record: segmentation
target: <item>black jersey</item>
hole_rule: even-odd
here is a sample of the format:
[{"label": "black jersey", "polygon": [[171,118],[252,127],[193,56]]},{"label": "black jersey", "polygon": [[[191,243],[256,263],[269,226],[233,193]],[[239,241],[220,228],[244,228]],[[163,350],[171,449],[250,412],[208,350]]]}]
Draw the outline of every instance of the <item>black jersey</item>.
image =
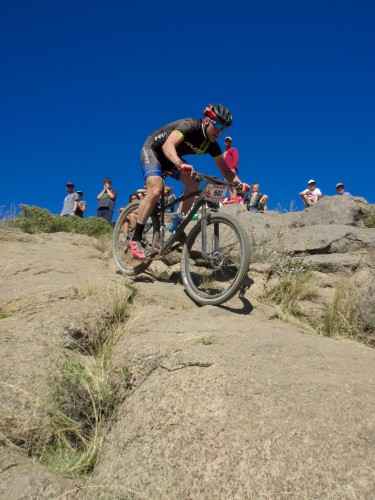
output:
[{"label": "black jersey", "polygon": [[194,154],[209,154],[215,158],[222,154],[221,148],[217,142],[211,142],[206,136],[203,124],[203,120],[191,118],[178,120],[160,128],[150,135],[145,144],[146,147],[151,147],[161,161],[161,155],[164,156],[162,152],[162,147],[165,142],[171,133],[175,131],[179,133],[183,139],[181,143],[176,146],[176,151],[179,156]]}]

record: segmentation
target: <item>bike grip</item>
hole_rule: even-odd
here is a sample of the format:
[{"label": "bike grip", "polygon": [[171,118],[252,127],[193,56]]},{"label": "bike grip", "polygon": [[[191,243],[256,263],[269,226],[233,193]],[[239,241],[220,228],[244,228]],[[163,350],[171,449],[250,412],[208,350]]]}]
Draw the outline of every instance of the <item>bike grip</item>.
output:
[{"label": "bike grip", "polygon": [[175,163],[175,167],[181,172],[186,173],[190,173],[194,171],[194,170],[193,166],[184,161],[180,161],[182,160],[179,161]]}]

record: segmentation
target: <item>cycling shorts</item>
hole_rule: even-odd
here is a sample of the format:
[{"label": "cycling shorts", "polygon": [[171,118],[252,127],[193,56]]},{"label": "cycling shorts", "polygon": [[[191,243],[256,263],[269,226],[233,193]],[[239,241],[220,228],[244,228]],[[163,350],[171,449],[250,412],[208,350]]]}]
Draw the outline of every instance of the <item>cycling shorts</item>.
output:
[{"label": "cycling shorts", "polygon": [[175,167],[173,163],[166,159],[165,157],[161,158],[156,154],[155,150],[146,143],[141,151],[141,162],[143,174],[145,180],[152,176],[162,177],[162,174],[166,172],[167,174],[178,181],[180,177],[180,171]]}]

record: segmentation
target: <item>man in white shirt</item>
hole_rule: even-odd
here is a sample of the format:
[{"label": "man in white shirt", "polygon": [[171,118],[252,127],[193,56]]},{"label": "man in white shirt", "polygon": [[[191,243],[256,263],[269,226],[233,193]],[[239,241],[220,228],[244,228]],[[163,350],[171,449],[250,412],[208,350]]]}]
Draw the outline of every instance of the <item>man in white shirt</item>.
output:
[{"label": "man in white shirt", "polygon": [[311,179],[308,183],[308,188],[303,191],[299,193],[304,203],[305,207],[309,207],[311,206],[319,200],[322,196],[320,189],[316,187],[316,183],[315,180]]}]

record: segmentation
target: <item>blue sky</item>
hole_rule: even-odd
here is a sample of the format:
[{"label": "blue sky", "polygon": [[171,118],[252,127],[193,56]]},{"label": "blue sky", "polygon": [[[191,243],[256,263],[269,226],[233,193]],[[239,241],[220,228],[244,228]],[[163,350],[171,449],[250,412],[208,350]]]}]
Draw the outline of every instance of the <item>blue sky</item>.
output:
[{"label": "blue sky", "polygon": [[[139,156],[142,145],[148,135],[160,126],[180,118],[200,116],[209,102],[221,102],[230,108],[234,116],[233,125],[228,131],[240,153],[240,178],[248,183],[261,182],[261,191],[269,195],[269,208],[281,207],[287,210],[294,199],[296,209],[303,209],[298,194],[312,177],[325,195],[334,195],[336,182],[344,182],[347,190],[374,203],[375,125],[375,5],[373,1],[319,0],[311,2],[289,0],[192,2],[128,2],[117,0],[2,0],[0,4],[0,43],[1,65],[0,92],[0,164],[3,189],[0,198],[0,212],[4,214],[23,203],[47,208],[53,213],[60,213],[68,180],[84,191],[88,216],[96,213],[96,196],[101,189],[103,177],[110,176],[119,194],[116,209],[125,205],[130,193],[143,185]],[[187,157],[197,169],[216,175],[217,169],[211,157]],[[181,185],[174,183],[178,195]],[[224,133],[218,142],[223,146]]]}]

